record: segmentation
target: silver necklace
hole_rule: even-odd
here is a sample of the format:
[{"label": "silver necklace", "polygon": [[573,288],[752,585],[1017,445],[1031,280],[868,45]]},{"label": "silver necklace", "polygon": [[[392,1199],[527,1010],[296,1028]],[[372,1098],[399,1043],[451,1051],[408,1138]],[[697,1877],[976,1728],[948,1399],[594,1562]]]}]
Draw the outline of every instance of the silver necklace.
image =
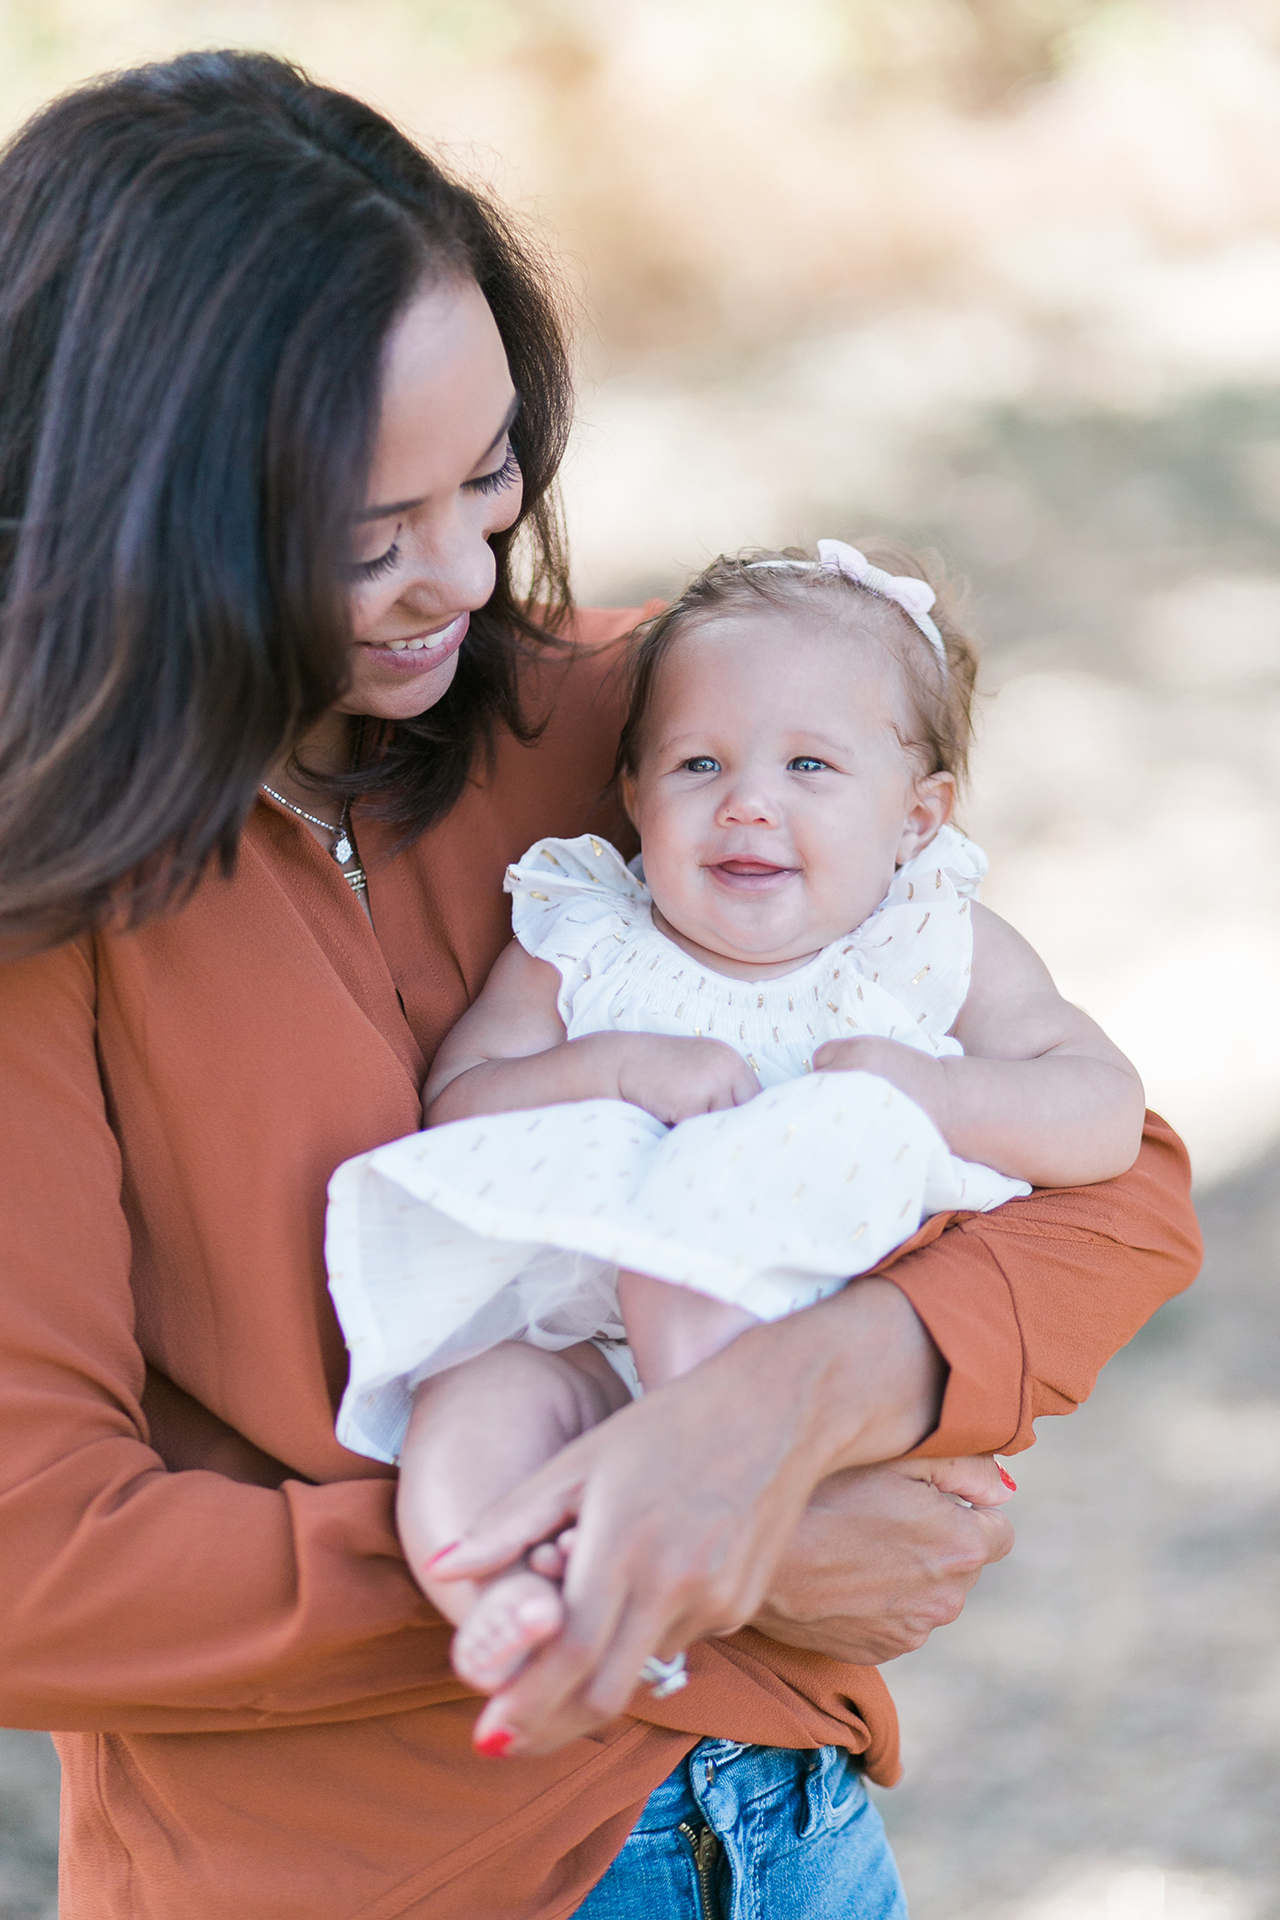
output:
[{"label": "silver necklace", "polygon": [[[336,838],[330,850],[333,858],[343,868],[355,858],[355,850],[349,835],[350,801],[345,802],[340,820],[337,826],[300,808],[285,796],[263,783],[261,790],[302,820],[318,827]],[[367,877],[362,866],[358,865],[348,871],[344,871],[343,877],[357,894],[367,891]]]}]

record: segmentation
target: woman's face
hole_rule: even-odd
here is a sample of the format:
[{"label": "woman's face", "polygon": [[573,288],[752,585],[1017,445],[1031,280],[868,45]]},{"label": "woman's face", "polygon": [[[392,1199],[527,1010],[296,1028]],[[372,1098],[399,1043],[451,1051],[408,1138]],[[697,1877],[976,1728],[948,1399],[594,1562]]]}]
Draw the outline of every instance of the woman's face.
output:
[{"label": "woman's face", "polygon": [[378,431],[366,506],[353,529],[349,573],[354,645],[349,684],[338,705],[341,712],[397,720],[418,715],[439,700],[451,683],[471,612],[487,603],[495,583],[495,560],[487,537],[512,525],[522,502],[522,481],[508,435],[518,405],[502,342],[488,304],[474,282],[461,279],[433,287],[409,306],[389,336]]}]

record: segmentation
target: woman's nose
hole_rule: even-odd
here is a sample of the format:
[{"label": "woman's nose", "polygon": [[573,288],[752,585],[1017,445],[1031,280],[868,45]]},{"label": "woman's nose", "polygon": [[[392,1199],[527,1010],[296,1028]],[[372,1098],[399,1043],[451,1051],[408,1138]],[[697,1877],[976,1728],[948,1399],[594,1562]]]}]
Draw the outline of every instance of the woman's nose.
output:
[{"label": "woman's nose", "polygon": [[425,544],[413,577],[405,582],[400,598],[416,614],[427,615],[437,612],[473,611],[486,604],[493,592],[497,566],[483,526],[460,516],[450,527],[432,529],[432,537]]}]

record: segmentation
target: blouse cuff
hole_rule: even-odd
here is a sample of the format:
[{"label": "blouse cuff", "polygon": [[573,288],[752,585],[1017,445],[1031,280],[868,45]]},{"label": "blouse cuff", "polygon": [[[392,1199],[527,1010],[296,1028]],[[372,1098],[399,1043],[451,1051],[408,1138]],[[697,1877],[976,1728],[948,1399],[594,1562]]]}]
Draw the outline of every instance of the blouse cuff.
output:
[{"label": "blouse cuff", "polygon": [[907,1296],[949,1368],[940,1415],[936,1429],[912,1452],[919,1457],[958,1457],[1006,1450],[1018,1436],[1023,1393],[1024,1353],[1021,1333],[1009,1285],[986,1240],[958,1225],[947,1233],[945,1258],[939,1256],[934,1244],[955,1216],[939,1215],[925,1226],[930,1241],[900,1255],[884,1274]]}]

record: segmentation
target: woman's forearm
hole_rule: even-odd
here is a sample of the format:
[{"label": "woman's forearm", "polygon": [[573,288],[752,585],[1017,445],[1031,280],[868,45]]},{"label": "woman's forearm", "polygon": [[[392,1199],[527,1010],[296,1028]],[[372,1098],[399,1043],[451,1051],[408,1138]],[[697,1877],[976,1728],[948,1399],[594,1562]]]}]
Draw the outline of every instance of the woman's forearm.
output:
[{"label": "woman's forearm", "polygon": [[869,1277],[855,1280],[834,1297],[784,1319],[749,1330],[698,1371],[722,1367],[737,1374],[736,1391],[751,1398],[762,1422],[776,1426],[779,1443],[802,1454],[810,1485],[845,1469],[900,1457],[924,1441],[938,1423],[948,1368],[926,1327],[905,1295],[888,1279]]}]

